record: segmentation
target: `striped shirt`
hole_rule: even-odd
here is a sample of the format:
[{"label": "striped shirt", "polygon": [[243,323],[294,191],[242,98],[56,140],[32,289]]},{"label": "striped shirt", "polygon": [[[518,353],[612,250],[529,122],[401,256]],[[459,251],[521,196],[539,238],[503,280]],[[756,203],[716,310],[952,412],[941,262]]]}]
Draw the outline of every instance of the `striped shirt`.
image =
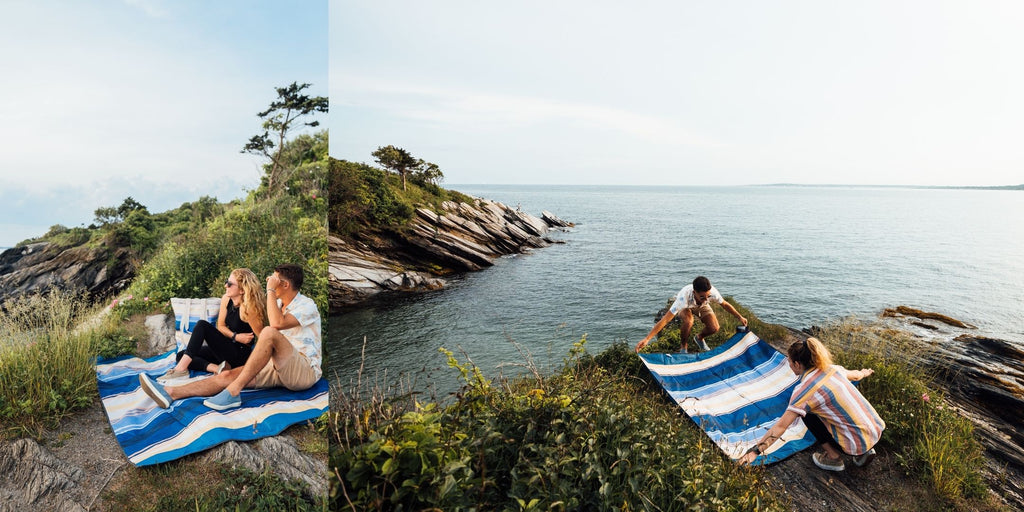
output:
[{"label": "striped shirt", "polygon": [[[846,369],[836,364],[836,371],[830,375],[817,369],[812,369],[804,373],[800,382],[794,390],[788,408],[802,417],[811,411],[819,417],[844,452],[854,456],[864,454],[877,443],[886,425],[871,405],[846,377]],[[821,386],[816,385],[827,378]]]}]

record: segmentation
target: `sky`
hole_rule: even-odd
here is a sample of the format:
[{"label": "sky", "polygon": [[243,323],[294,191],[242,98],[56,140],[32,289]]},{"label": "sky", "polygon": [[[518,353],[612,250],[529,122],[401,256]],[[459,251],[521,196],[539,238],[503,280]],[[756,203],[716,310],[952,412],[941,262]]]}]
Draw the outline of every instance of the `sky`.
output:
[{"label": "sky", "polygon": [[119,205],[129,195],[155,213],[165,211],[207,195],[224,202],[243,197],[259,184],[263,159],[239,152],[251,136],[261,132],[261,120],[256,116],[276,98],[275,88],[295,82],[312,84],[307,93],[328,95],[327,0],[280,1],[272,0],[104,0],[85,2],[54,0],[4,0],[0,25],[0,193],[0,248],[43,234],[56,223],[72,227],[92,224],[97,207]]},{"label": "sky", "polygon": [[970,186],[1024,184],[1024,29],[1024,3],[1017,1],[956,2],[929,0],[841,2],[794,1],[738,2],[561,0],[511,2],[356,0],[330,0],[330,154],[336,158],[373,164],[372,150],[393,144],[441,167],[447,184],[732,185],[787,183],[816,184]]}]

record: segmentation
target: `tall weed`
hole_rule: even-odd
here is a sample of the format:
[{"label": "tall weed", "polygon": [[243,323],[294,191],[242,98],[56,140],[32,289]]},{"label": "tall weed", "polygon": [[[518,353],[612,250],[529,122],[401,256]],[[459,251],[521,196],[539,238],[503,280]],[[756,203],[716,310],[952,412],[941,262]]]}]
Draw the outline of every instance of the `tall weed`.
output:
[{"label": "tall weed", "polygon": [[55,290],[46,293],[21,297],[5,303],[5,311],[0,312],[0,417],[3,427],[2,435],[15,436],[25,434],[38,435],[43,427],[57,422],[69,412],[92,403],[96,394],[96,380],[93,366],[99,339],[97,332],[76,330],[76,325],[92,311],[82,295]]}]

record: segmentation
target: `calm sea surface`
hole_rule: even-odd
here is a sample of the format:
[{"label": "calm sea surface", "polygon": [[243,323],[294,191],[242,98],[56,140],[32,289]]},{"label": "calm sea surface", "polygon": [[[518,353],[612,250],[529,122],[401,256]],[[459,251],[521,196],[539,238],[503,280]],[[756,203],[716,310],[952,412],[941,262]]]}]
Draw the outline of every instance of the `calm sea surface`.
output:
[{"label": "calm sea surface", "polygon": [[590,352],[596,353],[615,341],[638,342],[652,326],[655,312],[696,275],[706,275],[723,294],[732,296],[765,321],[801,328],[850,316],[876,316],[883,308],[906,305],[943,313],[979,326],[979,333],[1024,344],[1024,191],[837,187],[705,187],[450,186],[464,193],[492,199],[537,215],[544,209],[577,224],[571,231],[551,235],[566,242],[523,255],[501,258],[493,268],[455,278],[445,290],[401,297],[331,317],[327,341],[329,376],[347,384],[358,371],[364,336],[367,341],[364,375],[370,377],[413,372],[418,383],[435,382],[442,393],[454,389],[455,372],[447,368],[438,347],[465,352],[490,377],[520,373],[525,351],[542,367],[560,363],[573,343],[586,333]]}]

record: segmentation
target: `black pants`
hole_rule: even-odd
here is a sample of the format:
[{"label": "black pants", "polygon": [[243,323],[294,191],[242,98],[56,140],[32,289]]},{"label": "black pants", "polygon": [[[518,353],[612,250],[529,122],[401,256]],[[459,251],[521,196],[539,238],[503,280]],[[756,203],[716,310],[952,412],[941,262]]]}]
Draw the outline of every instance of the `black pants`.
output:
[{"label": "black pants", "polygon": [[244,365],[252,351],[252,346],[232,341],[229,337],[225,336],[212,324],[205,320],[200,320],[195,326],[185,351],[177,353],[177,361],[186,354],[192,357],[188,369],[198,371],[208,371],[208,364],[218,365],[226,360],[233,369]]},{"label": "black pants", "polygon": [[843,451],[823,422],[816,414],[808,412],[804,417],[803,421],[805,425],[811,432],[819,443],[823,444],[830,444],[835,448],[842,453]]}]

